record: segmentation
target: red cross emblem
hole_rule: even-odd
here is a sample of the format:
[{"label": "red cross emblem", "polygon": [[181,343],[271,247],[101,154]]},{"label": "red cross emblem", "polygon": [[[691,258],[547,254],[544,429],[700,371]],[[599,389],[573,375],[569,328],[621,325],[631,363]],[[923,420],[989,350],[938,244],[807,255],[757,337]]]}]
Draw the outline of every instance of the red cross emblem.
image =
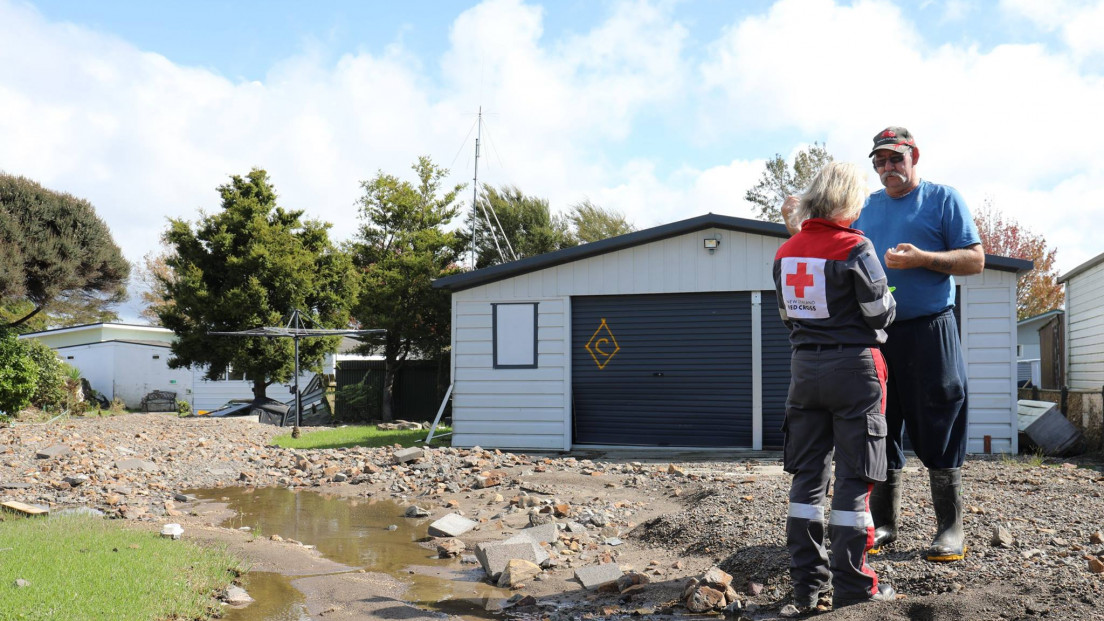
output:
[{"label": "red cross emblem", "polygon": [[798,262],[798,272],[791,274],[787,274],[785,284],[794,287],[795,293],[798,298],[805,298],[805,288],[810,287],[814,285],[814,278],[812,274],[807,273],[807,263],[803,262]]}]

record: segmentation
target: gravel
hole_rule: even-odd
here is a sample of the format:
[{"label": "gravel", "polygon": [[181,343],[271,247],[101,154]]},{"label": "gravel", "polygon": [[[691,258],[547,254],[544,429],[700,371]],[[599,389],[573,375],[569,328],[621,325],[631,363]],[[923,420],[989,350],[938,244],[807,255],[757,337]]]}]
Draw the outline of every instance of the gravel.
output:
[{"label": "gravel", "polygon": [[[696,461],[662,464],[434,447],[415,463],[395,465],[395,447],[295,451],[267,446],[272,437],[287,431],[247,419],[181,419],[170,415],[134,414],[0,428],[0,499],[50,506],[54,510],[83,507],[117,518],[162,521],[179,514],[174,499],[185,490],[230,485],[276,485],[299,488],[362,484],[369,491],[409,500],[429,495],[461,497],[500,492],[507,512],[526,511],[525,504],[509,505],[511,496],[571,482],[572,497],[537,496],[539,505],[572,501],[570,520],[625,542],[614,549],[624,556],[635,550],[714,563],[734,576],[733,587],[747,595],[747,609],[728,618],[775,619],[790,596],[784,533],[789,477],[780,473],[777,460]],[[896,602],[852,607],[825,613],[823,619],[895,619],[966,620],[1096,618],[1104,597],[1104,549],[1104,476],[1099,458],[1087,457],[1064,461],[1014,458],[970,458],[964,468],[965,526],[969,551],[964,562],[934,565],[922,557],[935,531],[926,471],[911,460],[903,477],[903,511],[899,541],[869,563],[904,596]],[[582,601],[545,608],[539,619],[621,618],[629,608],[648,609],[640,600],[621,608],[606,601]],[[635,525],[632,521],[660,498],[677,508]],[[635,501],[612,503],[599,498],[613,486]],[[37,452],[62,444],[71,450],[40,459]],[[494,520],[505,510],[483,502],[483,516]],[[667,576],[665,589],[677,592],[685,576]],[[653,603],[676,617],[687,612],[668,602]],[[502,484],[484,491],[489,476]],[[993,541],[999,528],[1007,543]]]}]

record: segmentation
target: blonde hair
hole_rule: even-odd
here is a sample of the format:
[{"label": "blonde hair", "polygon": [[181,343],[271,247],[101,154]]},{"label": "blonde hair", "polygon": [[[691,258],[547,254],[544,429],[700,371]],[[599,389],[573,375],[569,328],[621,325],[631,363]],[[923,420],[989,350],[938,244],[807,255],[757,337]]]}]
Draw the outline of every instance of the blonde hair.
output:
[{"label": "blonde hair", "polygon": [[809,187],[801,196],[795,215],[798,224],[810,218],[821,218],[836,221],[854,221],[861,211],[868,193],[868,189],[865,170],[854,164],[843,162],[830,162],[822,168]]}]

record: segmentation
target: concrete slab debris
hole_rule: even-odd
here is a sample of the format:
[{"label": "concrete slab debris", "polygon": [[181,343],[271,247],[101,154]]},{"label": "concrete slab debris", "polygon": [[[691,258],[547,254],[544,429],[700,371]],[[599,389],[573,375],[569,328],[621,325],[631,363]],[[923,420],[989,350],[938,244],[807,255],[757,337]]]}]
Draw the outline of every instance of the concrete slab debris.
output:
[{"label": "concrete slab debris", "polygon": [[54,445],[36,452],[36,459],[45,459],[58,457],[70,453],[70,448],[66,445]]},{"label": "concrete slab debris", "polygon": [[486,573],[492,580],[497,580],[510,561],[516,559],[527,560],[539,565],[533,543],[530,539],[511,543],[497,542],[480,544],[476,546],[475,555]]},{"label": "concrete slab debris", "polygon": [[478,523],[455,513],[451,513],[430,524],[428,528],[428,535],[435,537],[458,537],[472,530]]},{"label": "concrete slab debris", "polygon": [[602,565],[582,567],[575,570],[575,578],[587,589],[596,589],[605,585],[616,582],[623,574],[617,563],[607,563]]},{"label": "concrete slab debris", "polygon": [[394,457],[395,463],[400,464],[414,461],[422,457],[425,451],[422,448],[413,447],[399,450],[394,453]]}]

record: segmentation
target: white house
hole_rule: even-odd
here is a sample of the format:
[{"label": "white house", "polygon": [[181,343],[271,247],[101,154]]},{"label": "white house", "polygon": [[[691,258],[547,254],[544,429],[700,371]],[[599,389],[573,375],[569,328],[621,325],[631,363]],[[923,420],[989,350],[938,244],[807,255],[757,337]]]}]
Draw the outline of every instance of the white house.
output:
[{"label": "white house", "polygon": [[[771,270],[774,254],[788,236],[782,225],[710,214],[597,242],[436,280],[433,286],[452,291],[453,445],[568,450],[581,445],[762,448],[780,448],[789,373],[788,333],[777,314]],[[971,409],[968,451],[1016,452],[1016,273],[1032,267],[1028,261],[989,256],[983,274],[958,279],[963,343],[968,367]]]},{"label": "white house", "polygon": [[1035,386],[1041,386],[1041,355],[1039,330],[1056,316],[1064,313],[1063,309],[1055,309],[1017,322],[1017,350],[1018,372],[1017,379],[1019,384],[1029,381]]},{"label": "white house", "polygon": [[[139,408],[143,397],[154,390],[176,392],[178,399],[188,401],[193,411],[214,410],[232,400],[249,400],[253,398],[252,383],[231,370],[218,381],[204,379],[204,370],[195,368],[169,369],[170,347],[176,336],[169,330],[161,327],[112,323],[98,323],[49,330],[21,335],[20,339],[35,339],[54,349],[65,362],[77,368],[94,389],[110,399],[121,398],[128,408]],[[292,400],[293,394],[288,385],[274,384],[267,388],[268,397],[282,401]],[[334,373],[335,355],[329,355],[323,365],[326,373]],[[309,373],[301,375],[301,384],[310,380]]]},{"label": "white house", "polygon": [[1066,321],[1065,329],[1066,383],[1072,391],[1100,392],[1104,384],[1104,254],[1100,254],[1058,278],[1065,286],[1065,299]]}]

